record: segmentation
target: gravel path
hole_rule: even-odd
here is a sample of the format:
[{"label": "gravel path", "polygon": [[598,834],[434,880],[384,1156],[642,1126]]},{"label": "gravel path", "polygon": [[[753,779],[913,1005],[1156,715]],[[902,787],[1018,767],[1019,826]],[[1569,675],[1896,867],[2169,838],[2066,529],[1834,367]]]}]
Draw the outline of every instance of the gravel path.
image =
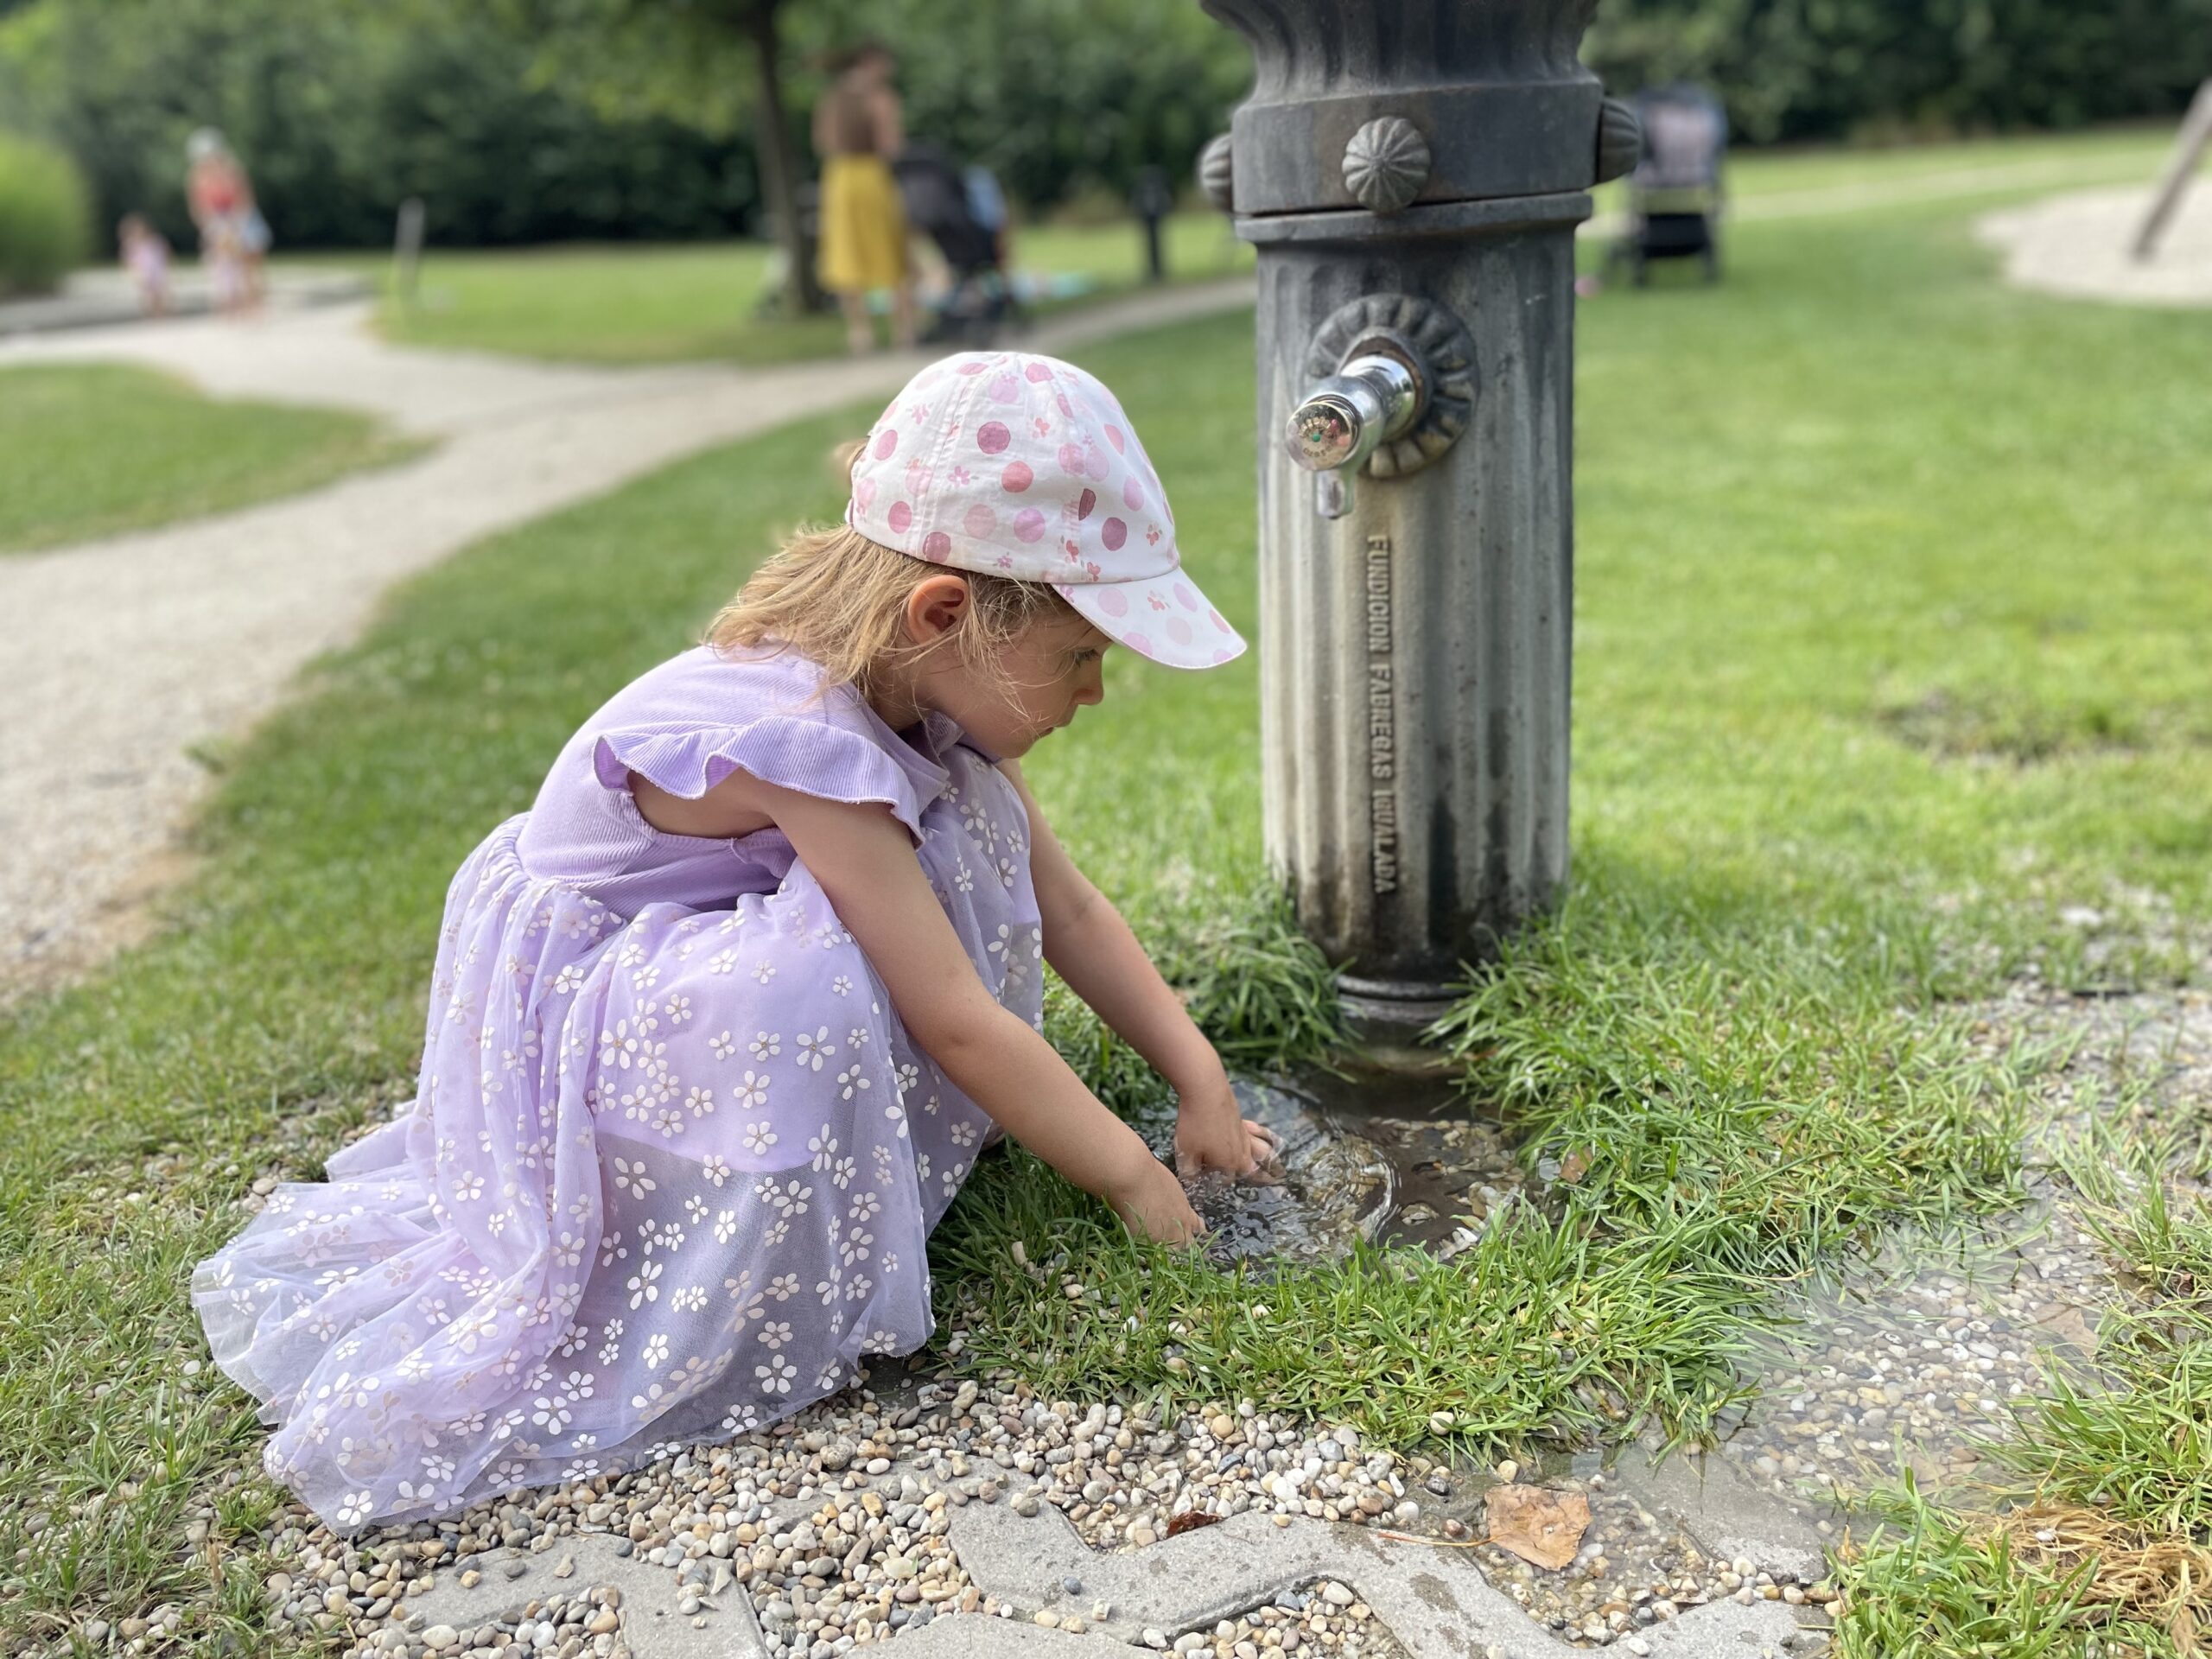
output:
[{"label": "gravel path", "polygon": [[[896,389],[922,359],[904,354],[749,372],[702,365],[614,371],[393,348],[368,332],[365,306],[273,313],[247,326],[200,319],[0,340],[0,365],[87,359],[133,360],[180,373],[214,394],[360,408],[438,446],[424,457],[239,512],[0,561],[0,613],[9,620],[8,673],[0,681],[0,994],[54,982],[92,963],[138,928],[147,900],[177,875],[176,834],[206,781],[194,747],[244,731],[285,695],[304,663],[354,638],[387,587],[480,537],[599,493],[698,449]],[[1249,281],[1236,278],[1107,302],[1039,325],[1023,343],[1037,351],[1065,351],[1113,334],[1238,308],[1249,302]]]},{"label": "gravel path", "polygon": [[2151,259],[2137,262],[2129,252],[2152,198],[2150,187],[2079,191],[1985,216],[1976,226],[1981,241],[2004,252],[2005,278],[2017,286],[2074,297],[2152,306],[2212,306],[2212,177],[2203,177],[2186,194]]}]

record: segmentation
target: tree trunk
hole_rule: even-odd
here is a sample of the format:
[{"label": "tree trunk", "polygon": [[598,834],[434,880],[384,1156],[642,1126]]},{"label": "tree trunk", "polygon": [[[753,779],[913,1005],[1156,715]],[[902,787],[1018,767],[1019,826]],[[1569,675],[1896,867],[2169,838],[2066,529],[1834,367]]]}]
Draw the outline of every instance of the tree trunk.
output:
[{"label": "tree trunk", "polygon": [[822,308],[823,300],[798,212],[798,162],[793,152],[780,86],[780,51],[776,15],[779,0],[759,0],[750,10],[749,28],[756,60],[758,132],[756,137],[764,193],[786,260],[785,302],[793,315],[804,315]]}]

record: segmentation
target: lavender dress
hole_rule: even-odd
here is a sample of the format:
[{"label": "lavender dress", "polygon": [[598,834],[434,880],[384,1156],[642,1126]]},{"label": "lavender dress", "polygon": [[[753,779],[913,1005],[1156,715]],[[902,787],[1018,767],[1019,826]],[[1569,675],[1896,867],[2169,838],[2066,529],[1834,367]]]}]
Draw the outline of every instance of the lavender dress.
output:
[{"label": "lavender dress", "polygon": [[1042,934],[1028,869],[1027,816],[1011,784],[941,715],[901,737],[848,687],[822,691],[818,669],[793,655],[723,658],[702,648],[674,658],[621,690],[567,744],[530,811],[498,827],[463,865],[448,894],[417,1097],[404,1113],[330,1160],[328,1184],[284,1185],[241,1234],[195,1271],[193,1293],[218,1363],[260,1401],[273,1430],[264,1463],[336,1529],[442,1514],[487,1493],[607,1473],[681,1443],[749,1431],[839,1388],[863,1354],[912,1351],[932,1332],[925,1239],[967,1176],[991,1122],[908,1040],[876,973],[779,830],[728,841],[664,835],[643,820],[627,788],[631,772],[693,798],[735,770],[826,799],[886,803],[915,837],[921,864],[985,985],[1033,1026],[1040,1020]]}]

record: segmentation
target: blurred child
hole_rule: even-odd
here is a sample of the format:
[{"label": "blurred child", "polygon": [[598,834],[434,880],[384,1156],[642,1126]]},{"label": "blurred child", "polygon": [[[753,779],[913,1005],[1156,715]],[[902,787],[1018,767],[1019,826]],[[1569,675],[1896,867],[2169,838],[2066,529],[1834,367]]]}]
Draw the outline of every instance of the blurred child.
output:
[{"label": "blurred child", "polygon": [[118,238],[120,260],[135,282],[143,314],[150,316],[166,315],[171,305],[169,268],[171,250],[167,240],[140,213],[127,213],[118,224]]},{"label": "blurred child", "polygon": [[202,230],[202,263],[210,280],[213,303],[218,311],[230,313],[245,309],[251,299],[246,265],[246,251],[238,222],[230,219],[212,219]]}]

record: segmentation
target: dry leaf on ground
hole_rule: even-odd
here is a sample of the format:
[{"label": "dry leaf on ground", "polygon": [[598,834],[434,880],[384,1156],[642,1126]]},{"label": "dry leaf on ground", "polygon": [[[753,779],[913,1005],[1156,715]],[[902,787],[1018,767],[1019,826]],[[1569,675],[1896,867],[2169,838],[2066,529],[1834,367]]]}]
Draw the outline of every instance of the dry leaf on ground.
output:
[{"label": "dry leaf on ground", "polygon": [[1492,1488],[1486,1495],[1486,1524],[1490,1541],[1536,1566],[1554,1571],[1572,1562],[1592,1518],[1587,1499],[1580,1493],[1556,1491],[1530,1485],[1510,1484]]}]

